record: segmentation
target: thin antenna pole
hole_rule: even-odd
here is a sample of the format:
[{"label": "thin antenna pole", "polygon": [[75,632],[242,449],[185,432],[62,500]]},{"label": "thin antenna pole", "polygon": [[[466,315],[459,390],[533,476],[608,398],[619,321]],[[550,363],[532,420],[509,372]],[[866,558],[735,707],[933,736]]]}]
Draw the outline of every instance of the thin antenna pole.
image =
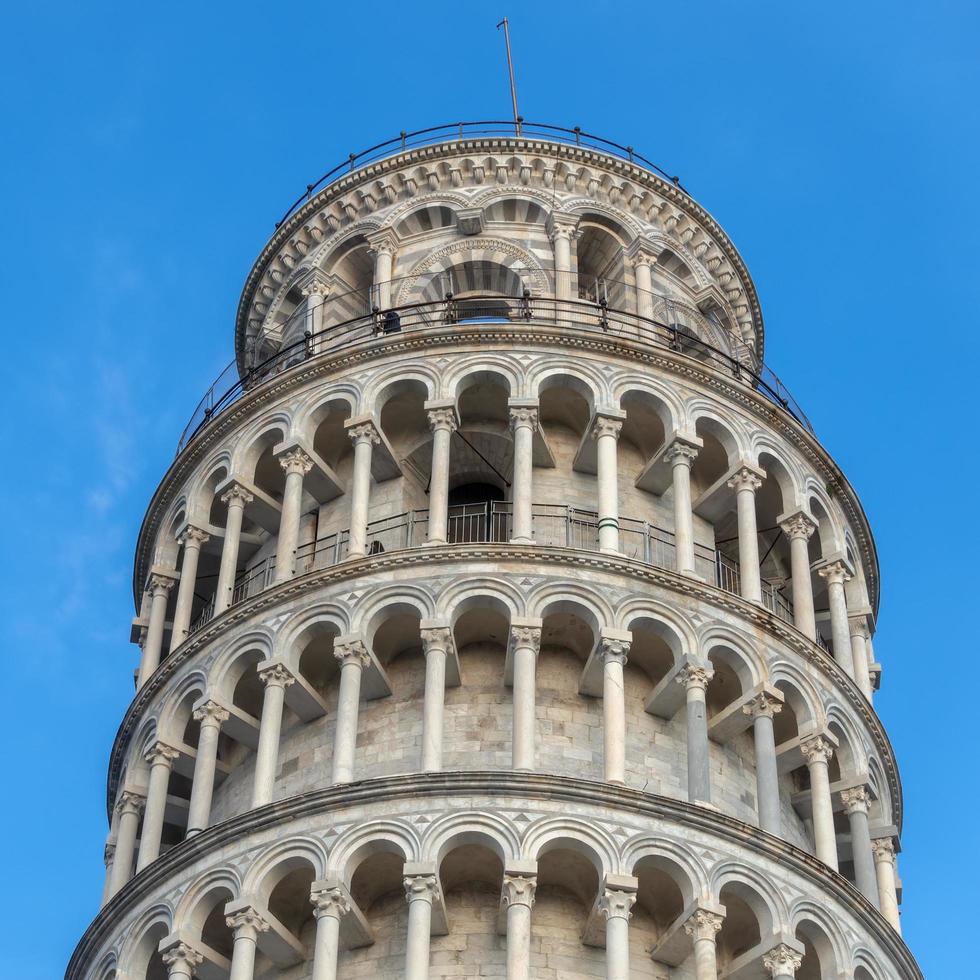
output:
[{"label": "thin antenna pole", "polygon": [[519,114],[518,107],[516,87],[509,35],[509,23],[506,17],[496,26],[498,30],[502,25],[504,29],[506,51],[513,111],[516,135],[521,136],[521,118]]}]

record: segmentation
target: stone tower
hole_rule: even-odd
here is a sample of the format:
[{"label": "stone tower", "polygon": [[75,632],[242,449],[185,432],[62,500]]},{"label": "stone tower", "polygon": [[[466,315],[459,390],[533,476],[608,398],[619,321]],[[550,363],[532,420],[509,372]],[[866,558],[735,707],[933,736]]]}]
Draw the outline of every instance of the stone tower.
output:
[{"label": "stone tower", "polygon": [[235,363],[202,401],[147,511],[135,552],[137,689],[111,750],[104,904],[69,963],[68,980],[231,980],[434,977],[884,980],[921,976],[900,936],[896,863],[903,804],[894,753],[871,703],[881,675],[872,648],[879,582],[874,542],[858,497],[763,358],[763,317],[749,272],[724,231],[679,185],[630,149],[560,128],[470,125],[406,136],[343,163],[289,210],[248,274],[236,316]]}]

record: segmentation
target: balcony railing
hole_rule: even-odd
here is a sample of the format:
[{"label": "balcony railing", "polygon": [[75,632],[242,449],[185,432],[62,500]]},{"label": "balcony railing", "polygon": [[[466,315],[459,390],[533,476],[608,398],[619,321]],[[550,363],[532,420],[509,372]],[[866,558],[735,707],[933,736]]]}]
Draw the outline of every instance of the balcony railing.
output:
[{"label": "balcony railing", "polygon": [[[557,504],[533,504],[532,509],[532,533],[535,544],[593,552],[599,551],[598,514],[593,511]],[[448,508],[447,539],[450,544],[507,543],[512,535],[512,502],[496,501],[485,503],[458,505]],[[620,553],[645,564],[671,570],[676,569],[676,549],[673,533],[644,520],[620,517]],[[428,510],[417,509],[374,521],[367,525],[366,543],[368,555],[400,551],[425,545],[428,534]],[[296,549],[296,576],[339,564],[348,557],[349,529],[335,531]],[[701,579],[738,596],[740,583],[737,566],[727,555],[704,546],[695,545],[695,571]],[[234,584],[232,604],[237,604],[268,589],[274,583],[275,559],[273,555],[241,573]],[[794,622],[791,602],[771,583],[763,581],[763,604],[769,611],[788,623]],[[214,601],[212,596],[189,631],[194,633],[213,617]]]}]

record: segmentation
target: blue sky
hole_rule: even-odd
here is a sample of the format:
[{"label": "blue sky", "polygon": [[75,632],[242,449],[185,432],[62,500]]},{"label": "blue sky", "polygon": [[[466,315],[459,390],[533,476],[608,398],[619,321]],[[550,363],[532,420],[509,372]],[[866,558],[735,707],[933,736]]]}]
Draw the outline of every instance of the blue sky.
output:
[{"label": "blue sky", "polygon": [[970,675],[975,639],[961,622],[978,587],[972,521],[979,465],[966,444],[976,413],[977,330],[978,9],[969,3],[890,3],[514,4],[500,11],[459,4],[111,4],[9,4],[3,17],[0,284],[4,301],[3,398],[5,559],[0,565],[0,643],[4,652],[3,762],[8,791],[1,813],[6,887],[0,890],[5,975],[23,979],[57,977],[97,906],[101,887],[105,767],[112,738],[132,691],[131,560],[142,514],[196,399],[232,354],[233,315],[244,276],[284,207],[330,164],[399,131],[455,120],[507,117],[509,104],[497,13],[511,16],[522,112],[529,119],[579,126],[636,147],[674,173],[728,230],[753,272],[767,320],[767,359],[787,383],[864,500],[879,546],[884,587],[875,649],[886,670],[878,705],[898,752],[907,800],[902,862],[905,935],[929,977],[958,976],[979,867],[973,829],[978,791]]}]

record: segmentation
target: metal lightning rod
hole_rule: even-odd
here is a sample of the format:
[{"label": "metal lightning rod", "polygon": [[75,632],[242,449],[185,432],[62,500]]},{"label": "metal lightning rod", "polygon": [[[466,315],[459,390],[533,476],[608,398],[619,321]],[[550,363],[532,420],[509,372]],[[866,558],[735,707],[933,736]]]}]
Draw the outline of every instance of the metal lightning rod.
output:
[{"label": "metal lightning rod", "polygon": [[497,26],[498,31],[503,25],[509,75],[509,79],[516,135],[521,136],[521,118],[519,114],[518,107],[516,87],[509,35],[509,23],[506,16]]}]

